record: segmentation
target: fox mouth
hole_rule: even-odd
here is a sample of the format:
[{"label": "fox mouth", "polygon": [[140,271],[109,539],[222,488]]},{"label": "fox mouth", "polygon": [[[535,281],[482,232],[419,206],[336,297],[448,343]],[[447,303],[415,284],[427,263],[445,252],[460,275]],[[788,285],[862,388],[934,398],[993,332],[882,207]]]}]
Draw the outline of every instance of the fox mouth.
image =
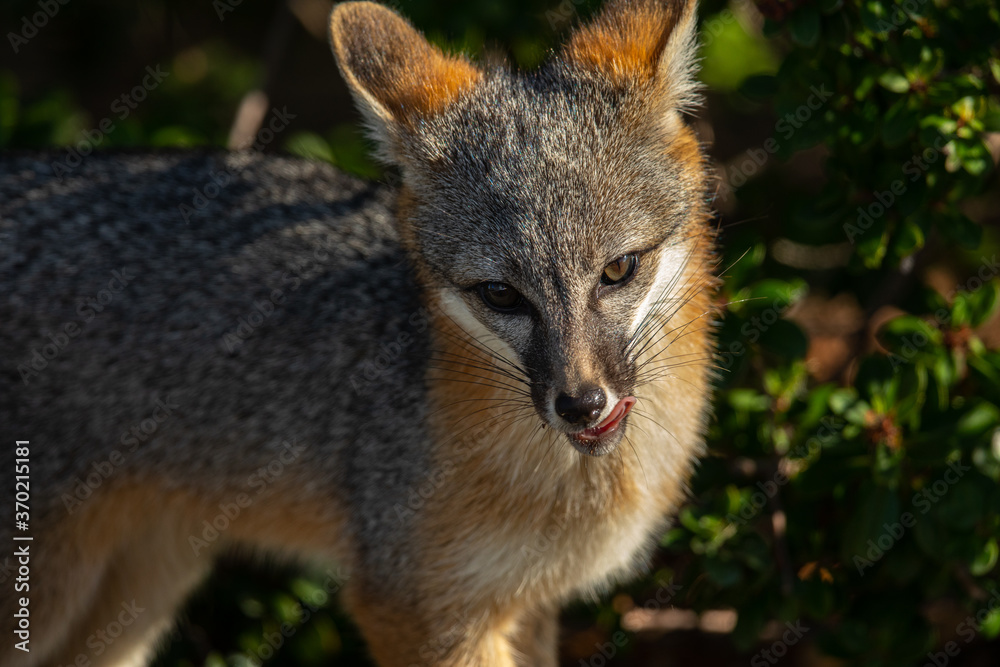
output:
[{"label": "fox mouth", "polygon": [[595,426],[576,433],[569,434],[570,440],[577,449],[585,454],[593,456],[602,456],[612,451],[617,443],[617,437],[621,424],[636,402],[635,397],[629,396],[620,400],[605,419]]}]

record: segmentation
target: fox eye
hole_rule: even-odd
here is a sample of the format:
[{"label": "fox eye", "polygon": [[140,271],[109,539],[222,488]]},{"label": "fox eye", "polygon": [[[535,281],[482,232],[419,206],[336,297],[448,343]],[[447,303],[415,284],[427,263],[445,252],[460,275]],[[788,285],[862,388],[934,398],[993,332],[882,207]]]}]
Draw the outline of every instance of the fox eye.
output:
[{"label": "fox eye", "polygon": [[522,305],[523,299],[520,293],[515,289],[509,285],[501,282],[484,282],[479,285],[479,292],[482,299],[490,308],[499,312],[511,312],[518,309]]},{"label": "fox eye", "polygon": [[633,253],[632,254],[624,255],[616,259],[607,265],[604,269],[601,278],[601,284],[608,286],[621,284],[628,281],[634,274],[638,264],[638,258],[637,254]]}]

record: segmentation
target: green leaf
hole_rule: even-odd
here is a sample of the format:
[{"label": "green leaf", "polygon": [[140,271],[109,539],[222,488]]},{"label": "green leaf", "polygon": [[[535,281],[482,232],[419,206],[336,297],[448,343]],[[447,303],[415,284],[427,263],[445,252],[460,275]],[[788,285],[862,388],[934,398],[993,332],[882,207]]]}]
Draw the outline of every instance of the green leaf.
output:
[{"label": "green leaf", "polygon": [[892,247],[894,256],[898,259],[902,259],[912,254],[924,246],[925,242],[925,238],[923,230],[916,220],[909,218],[900,222],[892,239]]},{"label": "green leaf", "polygon": [[[920,121],[920,126],[923,127],[936,129],[939,134],[938,136],[947,137],[953,134],[957,128],[957,122],[952,118],[945,116],[932,114],[923,117]],[[939,137],[933,135],[930,142],[924,142],[929,146],[933,146],[933,141]]]},{"label": "green leaf", "polygon": [[981,625],[980,631],[983,637],[987,639],[994,639],[998,636],[1000,636],[1000,609],[992,611],[991,610]]},{"label": "green leaf", "polygon": [[878,81],[880,85],[889,90],[896,93],[906,93],[910,88],[910,83],[907,78],[897,71],[893,70],[888,70],[879,77]]},{"label": "green leaf", "polygon": [[985,377],[986,381],[996,386],[1000,386],[1000,353],[988,350],[983,352],[977,352],[969,357],[969,365]]},{"label": "green leaf", "polygon": [[864,396],[870,401],[872,410],[880,414],[886,414],[898,399],[900,376],[899,372],[900,366],[899,362],[884,356],[870,356],[863,359],[859,367],[855,380],[855,385],[862,391]]},{"label": "green leaf", "polygon": [[885,323],[879,330],[877,334],[878,341],[890,351],[903,357],[907,361],[911,361],[921,355],[925,355],[942,342],[943,338],[942,332],[918,317],[907,315],[895,318]]},{"label": "green leaf", "polygon": [[294,134],[286,141],[285,148],[291,153],[308,159],[319,160],[334,163],[335,161],[333,152],[328,142],[322,137],[316,133],[304,131],[301,131]]},{"label": "green leaf", "polygon": [[148,142],[154,146],[163,146],[176,147],[181,146],[188,147],[202,145],[205,143],[205,138],[195,131],[188,127],[177,125],[173,125],[160,128],[153,133]]},{"label": "green leaf", "polygon": [[995,538],[987,541],[982,551],[976,557],[970,567],[970,572],[975,576],[984,576],[994,569],[1000,555],[1000,546]]},{"label": "green leaf", "polygon": [[1000,409],[990,403],[984,401],[978,403],[959,418],[956,424],[956,432],[960,435],[966,437],[973,437],[993,430],[1000,422]]},{"label": "green leaf", "polygon": [[994,279],[973,292],[959,292],[956,296],[956,300],[961,299],[967,304],[969,325],[974,328],[981,326],[991,319],[997,311],[998,305],[1000,305],[1000,282]]},{"label": "green leaf", "polygon": [[[769,310],[779,314],[806,295],[806,283],[800,279],[789,281],[774,279],[766,279],[757,282],[740,291],[734,300],[742,302],[733,310],[742,309],[755,314],[765,315]],[[762,324],[751,322],[751,326],[756,330],[762,330]],[[763,322],[764,326],[769,326],[772,322]]]},{"label": "green leaf", "polygon": [[860,11],[863,26],[871,33],[880,34],[888,31],[893,28],[892,24],[888,20],[888,14],[881,2],[873,1],[863,2]]},{"label": "green leaf", "polygon": [[[863,230],[861,234],[852,238],[855,243],[856,252],[862,260],[865,267],[869,269],[876,269],[880,267],[888,249],[889,234],[884,214],[877,217],[864,219],[860,215],[858,220],[870,220],[868,230]],[[860,229],[860,225],[855,225],[852,229]]]},{"label": "green leaf", "polygon": [[857,402],[857,392],[851,388],[838,388],[830,394],[828,403],[832,411],[836,414],[843,415],[847,409]]},{"label": "green leaf", "polygon": [[751,389],[734,389],[728,393],[728,400],[730,404],[734,409],[746,412],[760,412],[768,410],[770,406],[771,400],[767,395],[759,393],[755,390]]}]

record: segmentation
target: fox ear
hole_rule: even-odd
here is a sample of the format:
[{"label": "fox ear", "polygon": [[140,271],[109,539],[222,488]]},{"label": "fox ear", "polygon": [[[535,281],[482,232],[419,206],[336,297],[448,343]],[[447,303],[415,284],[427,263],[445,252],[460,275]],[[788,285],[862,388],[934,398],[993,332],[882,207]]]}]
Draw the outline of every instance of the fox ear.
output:
[{"label": "fox ear", "polygon": [[698,103],[695,75],[697,54],[697,0],[611,0],[590,23],[577,29],[562,52],[565,61],[582,69],[595,72],[620,88],[637,84],[654,83],[662,100],[681,112]]},{"label": "fox ear", "polygon": [[394,142],[398,132],[414,125],[418,119],[437,113],[473,87],[481,77],[481,71],[464,58],[448,56],[432,45],[404,19],[388,8],[372,2],[346,2],[335,6],[330,19],[330,37],[339,68],[376,139],[385,158],[395,162],[396,149]]}]

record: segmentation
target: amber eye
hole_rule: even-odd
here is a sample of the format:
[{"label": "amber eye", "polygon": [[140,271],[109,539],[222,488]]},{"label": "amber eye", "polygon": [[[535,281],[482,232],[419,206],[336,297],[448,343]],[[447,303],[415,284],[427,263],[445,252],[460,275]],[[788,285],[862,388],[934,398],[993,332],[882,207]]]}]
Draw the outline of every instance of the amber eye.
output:
[{"label": "amber eye", "polygon": [[509,285],[499,282],[484,282],[479,285],[479,292],[482,299],[490,308],[500,312],[510,312],[516,310],[521,306],[523,299],[519,292]]},{"label": "amber eye", "polygon": [[618,258],[610,263],[605,267],[601,277],[601,283],[608,286],[620,284],[629,280],[635,272],[638,263],[638,259],[637,255],[633,253]]}]

